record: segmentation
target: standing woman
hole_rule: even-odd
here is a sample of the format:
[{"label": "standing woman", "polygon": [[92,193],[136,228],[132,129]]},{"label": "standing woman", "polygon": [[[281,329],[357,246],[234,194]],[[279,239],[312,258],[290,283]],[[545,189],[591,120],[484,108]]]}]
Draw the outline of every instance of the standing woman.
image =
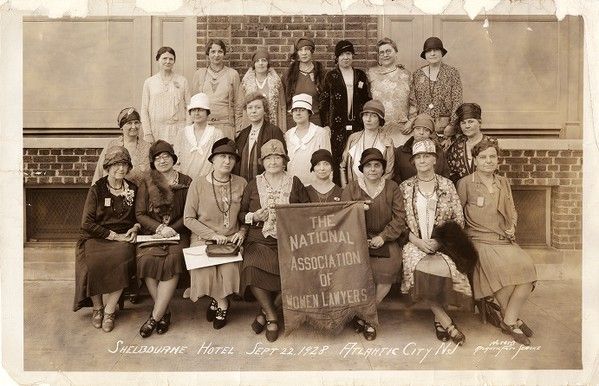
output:
[{"label": "standing woman", "polygon": [[137,279],[144,279],[149,292],[154,302],[153,309],[149,317],[139,330],[140,335],[144,338],[149,337],[155,329],[158,334],[163,334],[168,331],[171,320],[169,305],[179,280],[180,274],[185,272],[185,267],[182,249],[189,246],[189,233],[183,223],[183,212],[188,189],[191,182],[191,177],[172,169],[178,159],[171,144],[158,139],[151,147],[148,154],[152,170],[146,176],[144,183],[140,185],[138,197],[136,203],[136,214],[137,220],[142,226],[143,233],[166,238],[180,235],[180,240],[161,243],[142,243],[137,246]]},{"label": "standing woman", "polygon": [[235,163],[233,173],[242,177],[248,182],[255,178],[255,176],[264,172],[264,167],[260,161],[261,157],[261,149],[264,144],[272,139],[276,139],[284,143],[284,135],[280,129],[268,122],[265,118],[269,113],[267,98],[259,92],[255,92],[246,96],[245,103],[245,109],[250,125],[242,130],[235,140],[237,148],[240,153],[240,161]]},{"label": "standing woman", "polygon": [[188,111],[192,121],[192,125],[187,126],[179,132],[174,142],[174,147],[179,155],[179,170],[183,173],[191,176],[194,180],[209,173],[213,167],[208,159],[213,144],[219,139],[224,137],[222,131],[213,126],[208,124],[208,117],[211,113],[209,99],[207,95],[202,92],[193,96],[188,107]]},{"label": "standing woman", "polygon": [[146,79],[143,86],[141,113],[141,121],[146,142],[151,143],[157,140],[161,139],[171,143],[179,130],[186,125],[186,107],[190,99],[190,92],[188,82],[184,76],[174,73],[173,69],[176,57],[175,52],[171,47],[161,47],[156,54],[156,60],[159,65],[159,72],[151,77]]},{"label": "standing woman", "polygon": [[473,288],[475,299],[484,301],[488,297],[496,297],[501,307],[500,327],[504,333],[511,335],[515,341],[528,346],[533,332],[519,317],[522,309],[533,289],[537,277],[535,267],[529,255],[516,244],[514,235],[517,219],[510,183],[507,178],[497,174],[499,149],[496,140],[484,139],[472,148],[476,171],[458,181],[457,190],[464,209],[467,235],[471,238],[478,253],[479,259],[473,274]]},{"label": "standing woman", "polygon": [[432,116],[435,121],[435,131],[438,136],[450,137],[454,135],[454,125],[456,121],[455,111],[462,102],[462,87],[460,75],[457,69],[442,62],[442,58],[447,52],[439,38],[430,36],[425,42],[420,57],[428,63],[413,73],[410,94],[410,111],[412,115],[427,113]]},{"label": "standing woman", "polygon": [[340,166],[341,186],[344,187],[352,181],[362,178],[364,178],[360,168],[361,153],[368,148],[376,148],[382,153],[386,161],[383,178],[389,179],[393,176],[394,164],[394,149],[393,142],[388,133],[383,130],[385,123],[385,108],[381,101],[375,100],[371,100],[364,105],[361,116],[365,130],[351,134],[348,139]]},{"label": "standing woman", "polygon": [[[399,187],[394,181],[383,178],[386,160],[377,148],[368,148],[362,152],[360,159],[360,171],[364,173],[364,178],[352,182],[343,189],[342,201],[368,201],[368,209],[365,213],[367,235],[371,266],[376,287],[376,298],[377,304],[381,302],[390,290],[392,284],[398,281],[402,263],[401,248],[396,241],[406,230],[402,196]],[[376,336],[376,329],[370,324],[356,317],[354,324],[355,332],[362,332],[367,340],[374,340]]]},{"label": "standing woman", "polygon": [[[293,96],[304,93],[312,96],[313,101],[319,101],[325,75],[323,65],[319,62],[313,61],[313,56],[315,48],[315,42],[308,38],[299,38],[295,45],[295,50],[292,56],[292,61],[284,75],[282,80],[285,93],[286,108],[291,109]],[[319,110],[319,105],[315,103],[313,110],[313,114],[309,120],[319,126],[322,126]],[[292,127],[294,123],[290,114],[287,117],[287,127]]]},{"label": "standing woman", "polygon": [[263,145],[261,151],[261,160],[265,169],[264,173],[258,175],[247,185],[242,198],[239,218],[242,223],[249,225],[249,231],[244,247],[240,289],[242,295],[249,289],[258,301],[261,307],[261,311],[255,319],[251,326],[254,332],[260,334],[265,328],[267,341],[274,342],[278,337],[279,329],[277,313],[275,307],[275,297],[279,296],[281,289],[281,284],[278,258],[277,235],[277,223],[275,205],[308,202],[308,198],[304,187],[298,178],[291,175],[285,171],[285,165],[289,159],[286,154],[283,145],[280,141],[273,139]]},{"label": "standing woman", "polygon": [[211,39],[207,42],[205,53],[208,57],[209,63],[208,67],[204,68],[199,68],[194,75],[191,88],[193,94],[202,93],[207,94],[210,100],[211,110],[210,124],[221,130],[225,136],[231,139],[235,139],[236,129],[236,122],[235,117],[236,101],[239,93],[240,77],[236,70],[224,65],[224,57],[227,51],[225,43],[219,39]]},{"label": "standing woman", "polygon": [[[402,145],[395,149],[395,159],[393,180],[399,184],[405,180],[417,174],[414,164],[410,161],[412,156],[412,148],[414,143],[426,139],[430,139],[434,131],[434,120],[427,114],[423,113],[418,115],[413,122],[412,127],[413,127],[412,136]],[[437,160],[435,164],[435,173],[444,177],[448,178],[450,173],[442,146],[436,143]]]},{"label": "standing woman", "polygon": [[[463,227],[464,221],[461,205],[453,183],[444,177],[435,174],[434,167],[436,160],[436,151],[435,144],[430,138],[414,143],[412,161],[417,171],[416,175],[401,183],[400,187],[403,196],[407,225],[409,229],[408,241],[403,248],[403,277],[401,288],[403,293],[410,293],[413,301],[426,301],[434,315],[434,326],[437,338],[443,341],[451,340],[458,345],[465,343],[465,336],[445,311],[444,304],[458,304],[472,297],[471,289],[467,276],[457,268],[452,256],[440,252],[441,244],[448,241],[436,235],[441,227],[448,227],[451,222],[454,229]],[[466,248],[457,248],[462,252]],[[471,262],[475,258],[469,256]]]},{"label": "standing woman", "polygon": [[[247,226],[240,226],[238,217],[242,195],[247,183],[242,177],[231,174],[233,167],[240,160],[234,142],[226,137],[214,142],[209,160],[214,166],[214,170],[207,175],[195,180],[190,188],[185,207],[185,226],[192,231],[191,247],[203,245],[210,241],[222,244],[230,242],[242,245],[247,232]],[[239,263],[235,262],[190,270],[191,282],[189,297],[194,302],[204,296],[208,296],[212,299],[206,313],[206,319],[213,324],[213,329],[220,329],[226,325],[229,306],[228,296],[235,293],[239,293]]]},{"label": "standing woman", "polygon": [[76,311],[82,307],[93,306],[92,317],[92,325],[96,328],[101,328],[106,332],[112,331],[116,314],[116,306],[124,288],[128,287],[135,254],[135,240],[141,225],[136,223],[134,206],[137,189],[136,185],[126,180],[125,176],[132,166],[128,151],[124,147],[114,146],[106,152],[103,167],[107,172],[107,176],[100,178],[88,191],[82,217],[81,234],[76,246],[75,283],[76,288],[73,311]]},{"label": "standing woman", "polygon": [[[405,127],[409,116],[409,99],[411,80],[411,74],[402,64],[398,63],[399,57],[397,44],[392,40],[385,37],[377,42],[378,58],[378,65],[370,68],[367,73],[370,83],[372,98],[383,102],[387,118],[384,130],[388,132],[394,143],[397,146],[403,145],[409,137],[409,133],[410,129]],[[403,132],[407,130],[407,134]]]},{"label": "standing woman", "polygon": [[107,150],[114,146],[122,146],[126,148],[131,156],[132,168],[129,172],[126,177],[137,185],[141,182],[144,173],[150,169],[150,166],[147,155],[149,150],[150,144],[141,138],[140,134],[141,125],[139,113],[132,107],[122,109],[118,116],[117,122],[122,131],[122,136],[110,141],[102,151],[97,162],[95,172],[92,181],[92,185],[102,177],[107,175],[107,171],[103,167],[104,162]]},{"label": "standing woman", "polygon": [[309,121],[309,119],[312,114],[312,99],[310,95],[306,94],[300,94],[293,97],[293,102],[291,112],[296,125],[284,134],[289,154],[289,161],[287,166],[287,170],[291,175],[296,176],[301,180],[304,185],[308,185],[312,183],[313,179],[309,164],[312,154],[315,150],[322,149],[331,150],[331,146],[329,131]]},{"label": "standing woman", "polygon": [[258,47],[252,57],[252,66],[242,78],[240,86],[240,94],[237,99],[237,114],[236,119],[238,132],[250,124],[245,111],[245,97],[252,93],[258,92],[264,95],[267,101],[269,114],[264,118],[270,123],[278,127],[284,132],[287,130],[285,96],[281,79],[274,69],[270,65],[270,56],[266,47]]},{"label": "standing woman", "polygon": [[[335,47],[335,60],[337,67],[326,74],[320,96],[320,114],[323,127],[331,132],[331,145],[334,164],[340,164],[347,139],[352,133],[363,130],[361,115],[362,108],[367,101],[371,99],[368,79],[363,71],[352,67],[353,57],[355,53],[353,44],[347,40],[340,40]],[[340,180],[339,170],[335,167],[333,180],[339,184]]]},{"label": "standing woman", "polygon": [[319,149],[312,154],[310,162],[311,166],[310,171],[313,173],[314,177],[311,185],[305,187],[310,202],[314,203],[333,202],[337,202],[341,201],[342,189],[332,181],[333,165],[332,154],[327,149]]},{"label": "standing woman", "polygon": [[461,178],[474,172],[476,167],[472,153],[473,147],[484,139],[491,138],[484,135],[481,131],[481,109],[479,105],[475,103],[465,103],[460,105],[456,112],[457,117],[456,122],[456,131],[457,135],[455,140],[447,150],[446,157],[450,172],[450,179],[455,183]]}]

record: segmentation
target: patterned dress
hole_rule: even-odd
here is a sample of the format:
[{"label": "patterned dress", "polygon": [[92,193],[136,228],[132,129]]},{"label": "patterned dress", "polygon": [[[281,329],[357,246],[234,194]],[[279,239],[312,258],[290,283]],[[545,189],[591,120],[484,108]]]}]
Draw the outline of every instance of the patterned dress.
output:
[{"label": "patterned dress", "polygon": [[149,143],[162,139],[172,144],[175,136],[179,130],[186,125],[187,109],[190,99],[190,92],[187,79],[183,76],[175,73],[170,80],[165,82],[159,73],[145,80],[143,87],[142,98],[142,104],[140,113],[142,126],[144,133],[144,139]]},{"label": "patterned dress", "polygon": [[408,119],[409,115],[409,101],[411,82],[411,73],[399,64],[396,69],[390,72],[379,66],[373,67],[368,70],[367,74],[370,84],[373,99],[376,99],[382,102],[385,108],[385,125],[382,127],[390,134],[395,146],[399,146],[406,142],[409,136],[400,133]]},{"label": "patterned dress", "polygon": [[[450,174],[449,178],[455,183],[461,178],[474,172],[476,168],[473,162],[473,158],[467,148],[467,137],[463,135],[459,135],[453,143],[451,144],[446,153],[446,159]],[[484,139],[496,140],[497,139],[483,135],[481,141]]]},{"label": "patterned dress", "polygon": [[279,127],[284,133],[287,129],[285,102],[285,97],[281,80],[275,70],[271,67],[268,71],[264,84],[258,84],[255,71],[254,69],[249,69],[241,81],[239,93],[237,100],[236,123],[238,132],[247,127],[250,123],[246,115],[245,108],[245,97],[249,94],[255,92],[261,92],[267,99],[269,114],[264,118],[270,123]]},{"label": "patterned dress", "polygon": [[[460,303],[457,294],[461,294],[469,298],[472,294],[468,278],[458,270],[452,259],[439,251],[430,255],[421,250],[409,240],[403,249],[403,278],[401,286],[402,293],[411,293],[413,300],[418,301],[424,299],[432,300],[442,303]],[[422,199],[416,176],[404,181],[400,186],[404,202],[407,225],[411,233],[422,239],[427,239],[431,237],[432,229],[452,220],[463,228],[464,220],[461,204],[454,186],[451,181],[436,174],[436,185],[435,194],[426,201]],[[438,272],[448,271],[450,276],[446,277]],[[428,225],[426,230],[424,224]]]},{"label": "patterned dress", "polygon": [[[413,73],[409,100],[410,108],[411,118],[421,113],[427,113],[435,119],[437,132],[439,130],[438,123],[440,118],[445,118],[443,125],[446,125],[450,123],[455,124],[457,117],[455,114],[456,109],[462,104],[462,87],[460,75],[457,69],[444,63],[442,63],[435,81],[431,81],[425,70],[429,66],[423,66]],[[430,108],[431,103],[433,107]]]},{"label": "patterned dress", "polygon": [[199,68],[194,75],[191,88],[193,94],[202,92],[208,95],[210,102],[210,107],[209,124],[214,126],[222,131],[225,136],[233,140],[235,139],[236,129],[236,105],[239,94],[240,77],[236,70],[225,66],[218,73],[206,68]]}]

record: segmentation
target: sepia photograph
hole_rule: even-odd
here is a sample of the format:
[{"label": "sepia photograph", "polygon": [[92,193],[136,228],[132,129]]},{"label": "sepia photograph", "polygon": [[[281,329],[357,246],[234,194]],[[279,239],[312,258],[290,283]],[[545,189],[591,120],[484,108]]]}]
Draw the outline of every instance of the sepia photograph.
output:
[{"label": "sepia photograph", "polygon": [[15,383],[80,384],[266,384],[534,384],[593,383],[596,336],[589,319],[597,317],[594,277],[592,215],[598,207],[591,188],[598,184],[593,164],[598,149],[591,108],[594,75],[592,33],[599,9],[590,19],[557,1],[503,0],[484,5],[456,1],[386,1],[323,2],[179,2],[176,8],[125,1],[1,11],[2,57],[21,56],[2,70],[3,81],[16,81],[19,94],[2,93],[3,158],[20,167],[2,170],[3,207],[12,210],[2,221],[2,359],[9,376]]}]

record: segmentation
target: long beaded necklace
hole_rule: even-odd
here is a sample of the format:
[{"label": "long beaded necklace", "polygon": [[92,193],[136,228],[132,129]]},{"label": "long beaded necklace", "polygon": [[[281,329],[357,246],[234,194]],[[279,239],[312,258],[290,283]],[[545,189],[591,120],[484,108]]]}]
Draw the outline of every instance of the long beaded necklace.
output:
[{"label": "long beaded necklace", "polygon": [[431,79],[432,75],[431,68],[432,67],[428,66],[428,77],[429,93],[431,96],[431,102],[428,106],[429,110],[431,110],[430,112],[432,113],[432,109],[435,107],[433,103],[434,99],[436,82],[438,77],[438,73],[437,72],[437,77],[433,83]]},{"label": "long beaded necklace", "polygon": [[[426,229],[421,231],[421,235],[428,238],[428,236],[432,230],[432,225],[434,225],[434,219],[432,224],[429,223],[429,215],[435,213],[437,201],[434,197],[436,193],[438,187],[438,183],[436,179],[431,193],[424,193],[420,187],[420,183],[416,183],[418,193],[425,199],[426,203],[426,208],[425,219]],[[419,178],[418,179],[419,181],[423,181]],[[427,182],[433,180],[426,180]]]},{"label": "long beaded necklace", "polygon": [[[214,172],[211,172],[211,178],[213,195],[218,209],[223,216],[223,226],[227,229],[229,226],[229,214],[231,206],[232,200],[232,191],[231,184],[232,178],[230,175],[228,181],[220,181],[214,177]],[[221,194],[223,206],[222,210],[221,208],[215,187],[215,181],[224,184],[228,183],[228,196],[224,194]],[[221,193],[225,193],[222,190],[226,185],[221,186]]]}]

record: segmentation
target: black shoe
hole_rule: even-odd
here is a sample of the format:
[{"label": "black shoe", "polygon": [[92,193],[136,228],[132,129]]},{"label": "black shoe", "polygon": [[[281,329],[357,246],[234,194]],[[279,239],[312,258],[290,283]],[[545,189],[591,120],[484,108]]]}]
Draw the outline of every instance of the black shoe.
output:
[{"label": "black shoe", "polygon": [[365,325],[365,321],[356,316],[355,316],[352,321],[352,326],[355,332],[359,334],[364,332]]},{"label": "black shoe", "polygon": [[251,327],[253,331],[257,334],[259,334],[263,332],[265,328],[266,324],[263,324],[258,321],[258,319],[261,315],[266,321],[264,310],[261,310],[259,316],[258,314],[253,322],[252,321]]},{"label": "black shoe", "polygon": [[466,339],[464,334],[459,330],[456,324],[452,321],[452,323],[448,326],[446,330],[451,339],[455,344],[460,346],[464,344]]},{"label": "black shoe", "polygon": [[521,319],[517,319],[517,324],[520,330],[528,337],[532,337],[534,333],[533,332],[528,325],[525,324]]},{"label": "black shoe", "polygon": [[363,333],[364,338],[368,341],[372,341],[376,339],[377,335],[376,329],[371,325],[367,323],[365,323]]},{"label": "black shoe", "polygon": [[447,331],[439,322],[435,321],[434,322],[434,326],[437,339],[443,342],[449,341],[450,337],[450,336]]},{"label": "black shoe", "polygon": [[272,325],[278,327],[274,330],[268,330],[270,329],[266,328],[265,336],[269,342],[273,342],[277,340],[278,339],[279,331],[278,321],[276,320],[267,320],[266,324],[267,326]]},{"label": "black shoe", "polygon": [[516,342],[526,346],[530,346],[530,341],[526,335],[520,330],[520,332],[516,331],[520,329],[516,323],[513,325],[508,325],[503,321],[501,321],[501,329],[504,334],[511,335]]},{"label": "black shoe", "polygon": [[172,313],[168,312],[163,315],[163,316],[157,323],[156,330],[157,334],[162,334],[166,333],[169,329],[171,321],[171,314]]},{"label": "black shoe", "polygon": [[227,323],[227,317],[228,309],[223,310],[219,307],[216,312],[216,316],[213,322],[213,328],[218,330],[219,329],[223,328]]},{"label": "black shoe", "polygon": [[146,338],[150,336],[153,332],[156,327],[157,323],[157,321],[153,318],[152,314],[151,314],[147,321],[142,325],[139,331],[140,335],[144,338]]},{"label": "black shoe", "polygon": [[215,299],[211,298],[211,301],[209,306],[206,312],[206,320],[209,322],[213,322],[216,316],[216,312],[218,308],[218,304]]}]

